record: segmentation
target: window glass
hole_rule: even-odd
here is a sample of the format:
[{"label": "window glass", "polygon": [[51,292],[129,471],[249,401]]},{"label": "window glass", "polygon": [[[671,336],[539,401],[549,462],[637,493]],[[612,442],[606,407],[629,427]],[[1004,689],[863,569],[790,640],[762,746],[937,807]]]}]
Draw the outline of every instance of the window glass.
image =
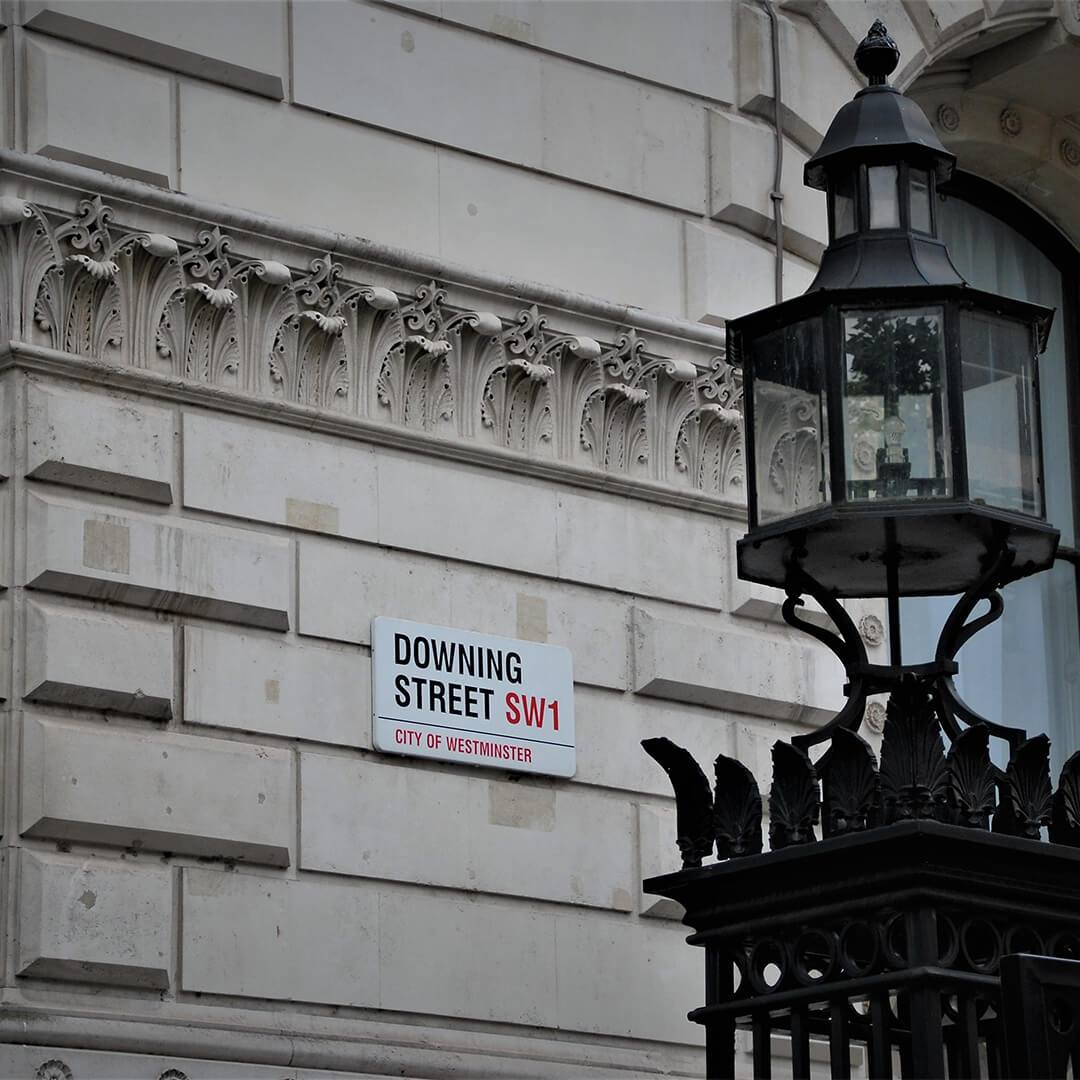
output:
[{"label": "window glass", "polygon": [[761,335],[750,344],[753,360],[754,433],[756,466],[757,522],[764,523],[812,508],[828,500],[828,427],[824,390],[822,329],[820,320],[813,319]]},{"label": "window glass", "polygon": [[[1027,729],[1029,735],[1045,730],[1051,736],[1054,777],[1070,753],[1080,748],[1080,642],[1076,570],[1061,559],[1051,570],[1010,584],[1003,590],[1004,614],[998,621],[976,633],[957,655],[960,671],[955,680],[960,695],[978,712],[989,720]],[[1000,218],[953,196],[938,202],[938,229],[959,272],[974,286],[1056,309],[1048,349],[1038,358],[1046,518],[1062,532],[1062,544],[1075,544],[1066,370],[1064,291],[1061,271],[1038,247]],[[903,661],[910,664],[931,659],[942,624],[955,603],[955,597],[904,599],[901,604]],[[964,373],[965,391],[1000,396],[1015,377],[1017,393],[1028,381],[1020,369],[1008,377],[991,380],[974,369]],[[1015,476],[1022,489],[1026,482],[1023,464],[1018,462]],[[1019,421],[1015,426],[1015,446],[1019,455],[1023,438]],[[968,325],[968,332],[977,336],[978,326]]]},{"label": "window glass", "polygon": [[941,307],[910,308],[848,309],[842,311],[845,352],[845,468],[848,500],[951,496],[950,455],[944,421],[947,411],[945,389],[944,313]]},{"label": "window glass", "polygon": [[912,230],[928,234],[932,233],[929,176],[925,170],[909,169],[910,216],[910,226]]},{"label": "window glass", "polygon": [[868,175],[870,210],[870,229],[899,228],[898,167],[894,165],[869,167],[867,171]]},{"label": "window glass", "polygon": [[837,179],[833,193],[834,233],[834,238],[838,239],[856,232],[856,208],[854,178],[852,174],[844,174]]}]

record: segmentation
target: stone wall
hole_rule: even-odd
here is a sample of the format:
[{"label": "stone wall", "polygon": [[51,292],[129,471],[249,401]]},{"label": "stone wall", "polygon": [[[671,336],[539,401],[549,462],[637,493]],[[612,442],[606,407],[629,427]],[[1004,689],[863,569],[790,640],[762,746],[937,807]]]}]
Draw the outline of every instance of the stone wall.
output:
[{"label": "stone wall", "polygon": [[[671,905],[640,893],[640,878],[677,867],[670,787],[638,740],[667,734],[704,760],[735,753],[766,782],[770,742],[825,719],[842,703],[839,667],[817,644],[782,625],[777,594],[734,577],[734,543],[745,527],[739,375],[724,359],[722,321],[773,301],[774,83],[769,15],[754,3],[107,3],[34,2],[0,8],[0,136],[0,582],[3,832],[0,1070],[14,1077],[214,1077],[700,1075],[700,1035],[684,1014],[700,1001],[701,968]],[[371,749],[370,621],[379,614],[567,646],[574,656],[579,768],[570,781],[385,756]],[[786,296],[804,288],[825,238],[822,200],[801,187],[801,164],[857,84],[849,58],[872,13],[883,13],[905,52],[905,84],[962,50],[1072,29],[1051,3],[854,4],[795,0],[779,5]],[[1041,175],[1072,183],[1065,152],[1038,158]],[[873,605],[853,606],[876,650],[884,648]],[[923,89],[955,100],[940,71]]]}]

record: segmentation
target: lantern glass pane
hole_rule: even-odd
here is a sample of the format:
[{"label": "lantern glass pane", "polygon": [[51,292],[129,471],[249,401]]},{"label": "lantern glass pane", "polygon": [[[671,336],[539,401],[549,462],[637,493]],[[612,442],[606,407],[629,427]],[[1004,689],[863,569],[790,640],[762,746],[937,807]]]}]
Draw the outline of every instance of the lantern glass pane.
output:
[{"label": "lantern glass pane", "polygon": [[928,234],[932,233],[929,175],[925,170],[909,169],[910,222],[912,230]]},{"label": "lantern glass pane", "polygon": [[758,523],[765,523],[810,509],[829,501],[827,419],[824,374],[822,328],[820,320],[814,319],[784,327],[758,337],[751,345],[753,372],[753,430]]},{"label": "lantern glass pane", "polygon": [[900,228],[898,189],[898,167],[894,165],[869,167],[867,171],[868,176],[870,211],[870,229]]},{"label": "lantern glass pane", "polygon": [[945,371],[944,311],[939,307],[895,309],[847,310],[842,312],[845,352],[845,462],[847,499],[854,500],[948,497],[952,492]]},{"label": "lantern glass pane", "polygon": [[853,174],[846,173],[837,177],[834,183],[833,194],[833,211],[834,239],[838,239],[856,232],[856,215],[855,182]]},{"label": "lantern glass pane", "polygon": [[971,310],[960,312],[963,395],[970,497],[973,501],[1041,517],[1043,513],[1035,378],[1035,348],[1032,328],[1025,323]]}]

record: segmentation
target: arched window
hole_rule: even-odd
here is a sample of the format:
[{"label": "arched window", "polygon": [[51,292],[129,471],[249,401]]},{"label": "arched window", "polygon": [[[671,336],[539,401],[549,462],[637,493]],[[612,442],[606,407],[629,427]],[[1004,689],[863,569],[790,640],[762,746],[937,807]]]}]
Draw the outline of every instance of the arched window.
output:
[{"label": "arched window", "polygon": [[[1056,309],[1050,342],[1039,366],[1047,519],[1062,532],[1057,564],[1045,573],[1009,585],[1004,591],[1005,611],[1001,620],[977,634],[958,654],[960,673],[955,682],[963,698],[985,718],[1051,735],[1054,773],[1071,753],[1080,749],[1080,612],[1077,577],[1080,572],[1077,483],[1080,478],[1080,406],[1080,355],[1077,321],[1080,256],[1045,220],[997,187],[970,177],[959,176],[940,199],[941,234],[960,273],[975,287],[1042,304]],[[929,658],[952,597],[902,602],[902,635],[905,663]]]}]

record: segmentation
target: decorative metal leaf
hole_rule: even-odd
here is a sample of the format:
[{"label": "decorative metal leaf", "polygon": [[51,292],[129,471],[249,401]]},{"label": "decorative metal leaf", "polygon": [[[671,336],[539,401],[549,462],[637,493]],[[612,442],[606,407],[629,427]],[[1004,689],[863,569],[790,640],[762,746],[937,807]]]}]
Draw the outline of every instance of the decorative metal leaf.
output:
[{"label": "decorative metal leaf", "polygon": [[713,815],[717,857],[721,859],[759,853],[762,849],[762,800],[755,778],[748,768],[737,760],[721,755],[716,758],[714,766],[716,782]]},{"label": "decorative metal leaf", "polygon": [[993,832],[1039,840],[1041,826],[1049,824],[1051,818],[1052,792],[1049,768],[1050,741],[1046,735],[1038,735],[1026,741],[1014,751],[1006,770],[1001,800],[993,822]]},{"label": "decorative metal leaf", "polygon": [[957,824],[986,830],[996,805],[995,788],[995,771],[989,756],[989,730],[982,723],[966,729],[954,740],[947,759],[949,804]]},{"label": "decorative metal leaf", "polygon": [[1058,788],[1053,797],[1051,820],[1048,835],[1050,842],[1080,847],[1080,751],[1072,755],[1064,765],[1059,778]]},{"label": "decorative metal leaf", "polygon": [[661,737],[643,740],[642,745],[646,752],[658,762],[668,775],[675,793],[677,816],[677,844],[683,858],[683,868],[700,867],[703,858],[711,853],[714,841],[712,795],[709,783],[700,766],[689,752],[666,738]]},{"label": "decorative metal leaf", "polygon": [[947,820],[947,776],[944,750],[936,708],[925,685],[914,679],[906,679],[891,693],[887,707],[880,770],[882,824],[911,819]]},{"label": "decorative metal leaf", "polygon": [[825,837],[864,830],[870,826],[870,819],[878,794],[877,760],[869,744],[854,731],[841,727],[833,735],[830,748],[817,764],[817,771],[822,783],[822,830]]},{"label": "decorative metal leaf", "polygon": [[814,827],[819,817],[819,795],[815,769],[806,751],[784,741],[777,741],[772,747],[773,779],[770,797],[770,825],[769,830],[770,846],[774,850],[815,841]]}]

